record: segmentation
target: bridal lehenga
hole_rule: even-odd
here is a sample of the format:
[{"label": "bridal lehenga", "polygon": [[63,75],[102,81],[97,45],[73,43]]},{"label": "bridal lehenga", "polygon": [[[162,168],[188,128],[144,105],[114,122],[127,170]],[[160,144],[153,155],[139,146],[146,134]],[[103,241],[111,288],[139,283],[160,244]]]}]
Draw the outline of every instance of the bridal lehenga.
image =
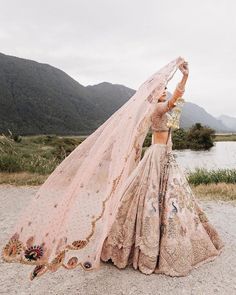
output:
[{"label": "bridal lehenga", "polygon": [[128,188],[123,192],[122,201],[119,207],[115,220],[107,237],[104,243],[101,258],[105,261],[111,259],[117,267],[123,268],[130,264],[135,268],[146,274],[157,273],[161,273],[172,276],[184,276],[188,274],[191,269],[215,258],[221,251],[223,244],[217,232],[210,223],[206,215],[199,206],[183,172],[179,166],[172,152],[172,143],[162,144],[157,143],[150,146],[146,151],[143,158],[130,176]]},{"label": "bridal lehenga", "polygon": [[183,60],[178,58],[165,66],[143,83],[132,97],[62,161],[41,186],[26,208],[22,211],[9,239],[2,250],[3,261],[35,266],[30,275],[31,280],[48,272],[56,272],[59,268],[73,269],[79,266],[88,271],[99,268],[101,261],[111,260],[119,269],[131,265],[145,274],[160,273],[172,276],[183,276],[188,274],[191,269],[217,257],[223,248],[223,243],[218,234],[197,202],[182,170],[178,165],[172,152],[171,133],[166,144],[151,144],[141,158],[143,142],[152,123],[150,118],[158,107],[157,100],[162,94],[165,87]]}]

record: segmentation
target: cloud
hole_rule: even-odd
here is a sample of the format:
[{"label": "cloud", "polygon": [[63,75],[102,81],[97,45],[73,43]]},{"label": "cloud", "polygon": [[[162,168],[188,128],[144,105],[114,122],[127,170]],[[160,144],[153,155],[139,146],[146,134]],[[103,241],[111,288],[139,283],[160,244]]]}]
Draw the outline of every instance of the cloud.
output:
[{"label": "cloud", "polygon": [[176,1],[168,0],[130,1],[100,0],[81,1],[69,0],[31,1],[27,0],[15,1],[1,1],[0,22],[0,43],[2,52],[51,64],[63,70],[84,85],[90,85],[105,81],[122,84],[130,87],[136,88],[154,72],[171,60],[181,55],[189,61],[190,73],[186,94],[186,100],[199,104],[212,114],[217,116],[223,113],[236,117],[236,86],[234,82],[236,77],[234,67],[236,60],[236,41],[235,36],[236,26],[234,13],[236,5],[234,0],[223,1],[215,0],[182,0]]}]

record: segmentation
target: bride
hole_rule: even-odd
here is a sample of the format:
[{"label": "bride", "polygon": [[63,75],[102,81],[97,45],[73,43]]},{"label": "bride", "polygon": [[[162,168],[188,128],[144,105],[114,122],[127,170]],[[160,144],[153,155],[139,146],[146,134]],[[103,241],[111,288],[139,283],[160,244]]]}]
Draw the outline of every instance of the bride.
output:
[{"label": "bride", "polygon": [[128,188],[123,194],[120,206],[114,222],[104,244],[101,258],[105,261],[111,259],[118,268],[123,268],[130,264],[135,268],[146,274],[157,273],[162,273],[173,276],[183,276],[188,274],[191,269],[203,263],[214,259],[219,254],[223,244],[217,232],[209,222],[206,215],[199,206],[194,196],[183,172],[179,167],[172,153],[171,135],[168,126],[167,112],[176,106],[176,102],[183,94],[189,72],[187,61],[178,66],[183,76],[171,99],[167,100],[166,88],[156,104],[156,110],[151,118],[152,123],[151,127],[153,132],[152,139],[152,145],[147,149],[143,158],[131,175]]},{"label": "bride", "polygon": [[[111,260],[117,267],[122,268],[131,265],[145,274],[162,273],[173,276],[183,276],[188,274],[191,269],[213,259],[219,255],[223,246],[223,242],[203,211],[199,206],[182,171],[177,164],[172,153],[171,128],[168,111],[175,109],[183,93],[188,74],[188,65],[183,58],[179,57],[165,66],[143,83],[132,97],[62,161],[41,186],[26,208],[22,211],[9,239],[2,250],[2,257],[4,261],[31,265],[35,266],[30,275],[31,280],[49,271],[54,272],[60,268],[73,269],[80,265],[85,271],[99,268],[101,260],[106,261]],[[167,100],[166,87],[168,83],[178,69],[184,74],[171,99]],[[143,143],[150,126],[153,132],[152,143],[141,160]]]}]

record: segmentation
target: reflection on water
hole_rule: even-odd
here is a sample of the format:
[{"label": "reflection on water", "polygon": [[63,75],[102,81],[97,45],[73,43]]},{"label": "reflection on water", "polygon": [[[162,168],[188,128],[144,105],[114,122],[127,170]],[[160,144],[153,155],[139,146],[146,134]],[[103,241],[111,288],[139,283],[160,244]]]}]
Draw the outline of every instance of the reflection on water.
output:
[{"label": "reflection on water", "polygon": [[208,151],[177,150],[173,150],[174,154],[176,154],[176,159],[177,161],[185,172],[193,170],[198,167],[201,168],[212,169],[225,168],[236,169],[236,142],[215,142],[213,147]]}]

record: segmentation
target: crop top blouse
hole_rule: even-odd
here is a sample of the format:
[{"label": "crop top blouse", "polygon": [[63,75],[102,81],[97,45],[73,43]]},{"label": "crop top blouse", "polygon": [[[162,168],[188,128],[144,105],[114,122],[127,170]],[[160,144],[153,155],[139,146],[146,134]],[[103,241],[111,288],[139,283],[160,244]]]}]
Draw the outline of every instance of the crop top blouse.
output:
[{"label": "crop top blouse", "polygon": [[168,131],[169,128],[167,126],[168,118],[168,114],[165,112],[169,111],[168,102],[168,100],[167,100],[163,102],[158,102],[157,105],[156,109],[152,115],[151,118],[151,130],[154,131]]}]

